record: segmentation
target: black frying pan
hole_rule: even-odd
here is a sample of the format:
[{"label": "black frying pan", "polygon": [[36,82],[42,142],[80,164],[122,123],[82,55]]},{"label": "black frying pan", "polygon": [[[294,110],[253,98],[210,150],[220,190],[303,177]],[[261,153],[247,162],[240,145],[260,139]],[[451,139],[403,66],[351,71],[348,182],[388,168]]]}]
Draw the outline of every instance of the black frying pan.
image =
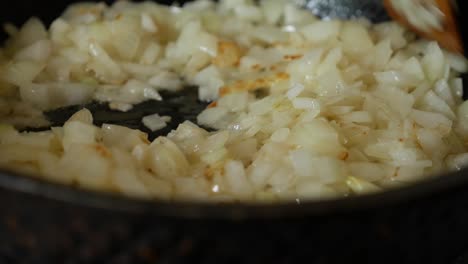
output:
[{"label": "black frying pan", "polygon": [[[79,190],[5,172],[0,174],[0,263],[262,263],[296,263],[303,256],[308,263],[342,263],[347,262],[378,263],[468,263],[464,253],[468,248],[468,170],[463,170],[406,188],[377,194],[330,201],[303,201],[299,204],[294,202],[271,205],[247,205],[237,204],[221,205],[184,202],[142,201]],[[94,112],[96,123],[109,122],[141,129],[138,118],[153,111],[172,113],[177,110],[170,128],[174,128],[180,120],[195,118],[204,105],[196,100],[196,94],[166,94],[168,100],[159,103],[151,102],[142,103],[129,113],[123,114],[110,111],[106,106],[94,103],[86,106]],[[20,24],[33,14],[48,22],[59,14],[70,1],[50,1],[17,0],[0,4],[0,20]],[[308,7],[320,14],[344,17],[365,15],[376,21],[385,20],[386,16],[379,0],[327,0],[321,1],[309,1]],[[52,123],[61,125],[79,106],[55,110],[47,114]]]}]

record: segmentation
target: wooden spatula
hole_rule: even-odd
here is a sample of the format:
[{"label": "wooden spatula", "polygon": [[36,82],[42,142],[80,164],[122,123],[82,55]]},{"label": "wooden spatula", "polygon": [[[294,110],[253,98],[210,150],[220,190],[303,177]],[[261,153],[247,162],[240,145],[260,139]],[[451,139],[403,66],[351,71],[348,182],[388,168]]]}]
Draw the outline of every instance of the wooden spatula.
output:
[{"label": "wooden spatula", "polygon": [[[384,0],[385,6],[390,16],[414,31],[423,37],[436,40],[441,46],[451,51],[462,54],[464,53],[463,44],[460,35],[455,15],[455,8],[449,0]],[[416,21],[419,23],[414,23],[415,19],[419,19],[417,12],[411,12],[415,10],[423,11],[426,16],[430,14],[434,16],[432,22],[436,20],[438,25],[434,27],[434,23],[426,23],[423,21]],[[407,7],[410,2],[413,8],[404,10],[401,5],[402,1]]]}]

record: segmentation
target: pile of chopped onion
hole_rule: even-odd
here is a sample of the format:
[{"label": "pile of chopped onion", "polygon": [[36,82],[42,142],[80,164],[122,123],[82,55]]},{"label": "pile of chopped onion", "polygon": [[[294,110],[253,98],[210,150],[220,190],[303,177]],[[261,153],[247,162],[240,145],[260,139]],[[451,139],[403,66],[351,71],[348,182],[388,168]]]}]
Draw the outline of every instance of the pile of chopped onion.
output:
[{"label": "pile of chopped onion", "polygon": [[[206,201],[273,201],[299,199],[323,199],[374,192],[409,184],[433,177],[449,170],[459,170],[468,163],[468,104],[462,100],[463,84],[459,74],[468,70],[465,59],[440,48],[437,43],[419,39],[395,23],[370,24],[366,21],[320,20],[286,0],[224,0],[217,2],[199,0],[180,7],[118,1],[111,6],[90,3],[73,5],[47,29],[38,19],[32,18],[19,29],[9,24],[6,28],[10,38],[0,53],[0,167],[64,184],[144,198],[201,200]],[[42,111],[64,106],[82,104],[95,100],[108,103],[112,108],[127,112],[134,104],[147,100],[163,100],[158,91],[165,90],[175,91],[197,85],[200,100],[213,101],[198,117],[198,125],[186,120],[167,135],[150,142],[144,132],[112,124],[94,125],[92,114],[86,109],[79,111],[62,126],[42,132],[17,132],[22,127],[46,124],[41,117]],[[141,120],[151,130],[162,129],[170,118],[153,115]],[[216,129],[210,133],[197,125]]]}]

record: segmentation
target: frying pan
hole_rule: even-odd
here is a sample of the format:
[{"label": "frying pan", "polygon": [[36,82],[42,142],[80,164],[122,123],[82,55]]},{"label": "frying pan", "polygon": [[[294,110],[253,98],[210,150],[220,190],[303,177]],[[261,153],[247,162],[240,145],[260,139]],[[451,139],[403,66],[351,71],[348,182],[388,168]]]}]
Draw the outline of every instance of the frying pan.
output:
[{"label": "frying pan", "polygon": [[[143,201],[106,194],[80,190],[6,172],[0,172],[0,263],[294,263],[304,261],[311,263],[342,263],[347,262],[380,263],[468,263],[468,170],[461,170],[412,186],[377,194],[326,201],[310,201],[288,202],[269,205],[237,204],[211,204],[192,202]],[[157,109],[163,113],[172,113],[173,121],[168,129],[174,128],[182,119],[194,119],[205,105],[197,101],[194,93],[166,94],[164,102],[144,102],[127,114],[112,112],[104,105],[93,103],[86,106],[95,114],[95,123],[110,122],[144,130],[136,119]],[[45,1],[18,0],[0,3],[0,22],[11,21],[18,25],[34,14],[49,23],[72,1],[54,0]],[[377,22],[387,19],[379,0],[307,1],[306,6],[320,15],[341,17],[366,16]],[[53,124],[62,124],[80,105],[46,113]],[[466,10],[464,1],[458,1],[460,10]],[[149,134],[153,138],[159,134]]]}]

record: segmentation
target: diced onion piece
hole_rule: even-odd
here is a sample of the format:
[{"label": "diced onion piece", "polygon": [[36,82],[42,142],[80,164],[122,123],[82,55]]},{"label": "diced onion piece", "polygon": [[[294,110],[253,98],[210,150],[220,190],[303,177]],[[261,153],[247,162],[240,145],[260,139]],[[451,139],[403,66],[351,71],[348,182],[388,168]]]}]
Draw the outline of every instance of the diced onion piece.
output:
[{"label": "diced onion piece", "polygon": [[15,55],[15,59],[18,60],[22,60],[41,61],[45,61],[50,55],[52,51],[52,44],[49,40],[43,39],[44,40],[40,40],[21,50]]},{"label": "diced onion piece", "polygon": [[436,42],[431,42],[427,47],[425,54],[422,60],[422,64],[426,75],[429,80],[433,82],[433,81],[437,80],[443,76],[445,65],[445,58],[443,53],[439,46]]},{"label": "diced onion piece", "polygon": [[304,124],[294,128],[291,132],[291,142],[299,147],[305,148],[321,154],[335,156],[339,154],[343,149],[339,140],[336,130],[332,127],[326,122],[322,120],[314,120],[309,123]]},{"label": "diced onion piece", "polygon": [[93,123],[93,118],[92,114],[88,109],[84,108],[83,109],[73,114],[68,120],[69,121],[78,121],[87,124],[92,125]]},{"label": "diced onion piece", "polygon": [[354,193],[359,194],[373,193],[381,190],[382,189],[372,183],[356,177],[349,176],[346,182],[348,186]]},{"label": "diced onion piece", "polygon": [[92,125],[87,124],[77,121],[68,121],[63,125],[64,133],[63,139],[62,141],[63,147],[66,152],[72,149],[74,145],[89,145],[95,143],[98,136],[98,129]]},{"label": "diced onion piece", "polygon": [[[65,153],[60,162],[60,166],[64,169],[60,170],[62,174],[69,174],[73,175],[74,180],[80,187],[101,191],[110,189],[109,182],[110,178],[111,164],[110,160],[111,154],[104,146],[97,144],[72,144],[75,143],[79,143],[77,139],[73,142],[70,141],[70,146]],[[86,126],[78,121],[73,124],[81,124],[81,126]],[[84,143],[83,139],[82,137],[80,143]],[[80,132],[84,132],[83,128]],[[68,132],[66,130],[66,138]],[[69,144],[65,144],[66,147]]]},{"label": "diced onion piece", "polygon": [[127,151],[131,151],[137,146],[141,145],[150,144],[147,138],[147,134],[142,132],[138,130],[131,129],[123,126],[108,124],[102,124],[101,131],[102,141],[106,146],[119,148]]},{"label": "diced onion piece", "polygon": [[189,164],[186,158],[177,145],[170,140],[164,137],[159,137],[152,143],[146,154],[145,161],[145,165],[154,173],[160,177],[165,178],[169,178],[182,177],[189,176]]},{"label": "diced onion piece", "polygon": [[244,166],[240,161],[231,160],[227,161],[224,167],[224,171],[226,179],[227,184],[229,191],[238,196],[245,199],[251,197],[254,191],[251,186],[247,179],[247,178]]},{"label": "diced onion piece", "polygon": [[340,32],[341,26],[341,22],[337,21],[318,21],[313,23],[302,28],[301,32],[307,39],[313,43],[320,43],[328,41],[337,38]]},{"label": "diced onion piece", "polygon": [[146,13],[143,13],[141,16],[141,24],[143,29],[151,33],[155,33],[158,32],[158,29],[156,25],[150,15]]},{"label": "diced onion piece", "polygon": [[449,133],[451,129],[452,123],[453,122],[441,114],[438,113],[428,112],[417,110],[412,110],[410,116],[415,122],[423,127],[431,129],[436,129],[440,134],[445,135]]},{"label": "diced onion piece", "polygon": [[0,78],[5,81],[12,84],[19,86],[30,83],[37,77],[40,72],[44,69],[45,65],[44,64],[31,61],[18,61],[10,64],[5,67],[0,74]]},{"label": "diced onion piece", "polygon": [[340,36],[343,42],[344,51],[353,55],[362,55],[374,50],[374,44],[366,28],[361,25],[357,23],[352,22],[344,23]]},{"label": "diced onion piece", "polygon": [[142,120],[143,124],[153,132],[161,129],[167,126],[167,122],[170,122],[171,118],[172,117],[166,116],[158,116],[160,115],[156,113],[156,114],[146,116],[142,118]]},{"label": "diced onion piece", "polygon": [[464,153],[456,155],[451,155],[447,157],[446,161],[448,166],[453,170],[460,170],[468,166],[468,153]]}]

